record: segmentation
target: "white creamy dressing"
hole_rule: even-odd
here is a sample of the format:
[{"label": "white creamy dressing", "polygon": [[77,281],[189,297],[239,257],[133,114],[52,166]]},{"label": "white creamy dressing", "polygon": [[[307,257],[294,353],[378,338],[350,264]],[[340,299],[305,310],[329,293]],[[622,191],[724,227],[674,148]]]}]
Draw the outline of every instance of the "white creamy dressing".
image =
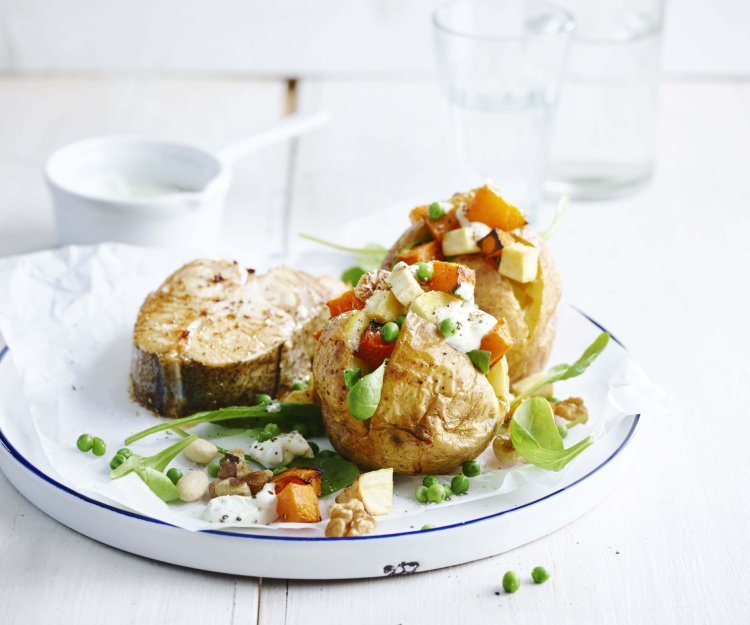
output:
[{"label": "white creamy dressing", "polygon": [[468,207],[465,204],[456,210],[456,216],[462,228],[472,228],[475,241],[478,241],[488,235],[492,229],[484,223],[471,221],[466,216],[466,211]]},{"label": "white creamy dressing", "polygon": [[190,192],[195,190],[188,189],[171,184],[166,184],[154,181],[132,179],[116,171],[112,170],[104,172],[81,185],[82,191],[96,195],[114,196],[125,199],[131,198],[152,197],[184,192]]},{"label": "white creamy dressing", "polygon": [[295,457],[313,457],[313,452],[307,441],[296,430],[289,433],[282,434],[263,442],[256,442],[246,453],[254,460],[265,467],[270,468],[288,465]]},{"label": "white creamy dressing", "polygon": [[457,325],[457,330],[455,334],[445,339],[446,343],[458,351],[465,353],[480,348],[482,338],[494,328],[497,322],[496,318],[475,307],[472,303],[464,303],[455,302],[439,308],[434,311],[435,320],[437,324],[447,318],[453,319]]},{"label": "white creamy dressing", "polygon": [[461,283],[455,290],[453,294],[465,301],[473,303],[474,296],[475,290],[475,285],[467,282],[468,283]]},{"label": "white creamy dressing", "polygon": [[276,520],[277,516],[276,508],[277,500],[274,484],[269,482],[255,496],[227,495],[211,499],[204,510],[203,517],[206,522],[225,523],[235,526],[265,524],[269,524]]}]

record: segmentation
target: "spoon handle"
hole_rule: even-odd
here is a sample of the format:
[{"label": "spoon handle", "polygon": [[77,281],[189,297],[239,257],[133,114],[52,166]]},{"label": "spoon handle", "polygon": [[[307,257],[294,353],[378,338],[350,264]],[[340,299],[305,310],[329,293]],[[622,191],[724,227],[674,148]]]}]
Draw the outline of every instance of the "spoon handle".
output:
[{"label": "spoon handle", "polygon": [[228,167],[232,167],[240,159],[250,153],[262,147],[301,135],[318,128],[329,122],[333,116],[327,110],[311,114],[293,113],[257,133],[222,149],[218,154],[219,159]]}]

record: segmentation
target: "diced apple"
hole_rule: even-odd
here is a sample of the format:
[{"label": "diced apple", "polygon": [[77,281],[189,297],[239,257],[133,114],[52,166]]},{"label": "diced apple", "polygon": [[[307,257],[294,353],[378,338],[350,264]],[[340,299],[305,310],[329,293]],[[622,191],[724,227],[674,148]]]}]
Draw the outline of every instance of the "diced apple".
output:
[{"label": "diced apple", "polygon": [[421,317],[429,321],[435,321],[434,313],[436,309],[441,308],[455,302],[461,302],[461,299],[443,291],[430,291],[423,294],[412,302],[409,310]]},{"label": "diced apple", "polygon": [[442,240],[442,251],[445,256],[455,256],[465,254],[473,254],[481,251],[476,242],[474,230],[472,227],[465,227],[456,229],[445,233]]},{"label": "diced apple", "polygon": [[424,291],[408,265],[399,263],[396,267],[390,274],[386,281],[398,302],[405,306],[409,306],[412,301],[424,293]]},{"label": "diced apple", "polygon": [[399,302],[390,290],[375,290],[367,301],[363,312],[370,318],[386,323],[395,320],[398,315],[403,313],[405,309]]},{"label": "diced apple", "polygon": [[495,392],[496,397],[500,399],[507,399],[509,395],[510,385],[508,373],[508,366],[506,357],[502,357],[499,361],[496,362],[487,375],[487,379]]},{"label": "diced apple", "polygon": [[393,469],[387,468],[360,474],[354,483],[339,494],[336,498],[336,503],[345,503],[354,499],[361,500],[367,513],[374,516],[387,514],[391,512],[393,505]]},{"label": "diced apple", "polygon": [[[527,391],[537,384],[542,378],[546,376],[546,372],[537,372],[526,377],[516,382],[512,385],[512,389],[515,395],[518,395]],[[552,383],[548,383],[536,391],[533,395],[549,398],[554,396],[554,388]]]},{"label": "diced apple", "polygon": [[504,248],[502,252],[499,269],[500,274],[506,277],[521,283],[527,283],[536,279],[538,271],[539,259],[539,252],[538,248],[519,243],[515,243]]}]

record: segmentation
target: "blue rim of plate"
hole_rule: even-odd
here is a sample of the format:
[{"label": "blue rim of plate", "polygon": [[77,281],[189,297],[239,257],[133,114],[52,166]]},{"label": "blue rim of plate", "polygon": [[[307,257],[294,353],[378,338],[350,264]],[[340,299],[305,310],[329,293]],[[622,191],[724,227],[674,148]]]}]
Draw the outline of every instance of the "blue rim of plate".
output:
[{"label": "blue rim of plate", "polygon": [[[276,536],[240,533],[221,530],[199,530],[200,532],[237,538],[263,540],[313,542],[369,540],[396,538],[411,535],[443,531],[463,527],[502,516],[537,504],[563,493],[597,473],[611,462],[631,441],[640,419],[640,414],[632,415],[633,423],[625,438],[609,457],[586,474],[571,483],[537,499],[506,510],[469,520],[438,527],[385,534],[354,537],[322,537]],[[54,480],[32,464],[18,451],[0,429],[0,443],[14,459],[39,478],[56,488],[85,502],[121,515],[179,530],[183,528],[160,520],[109,505],[86,496]],[[611,339],[627,351],[624,345],[606,328],[582,311],[572,307],[580,314],[602,331],[610,334]],[[0,350],[0,363],[10,350],[7,346]]]}]

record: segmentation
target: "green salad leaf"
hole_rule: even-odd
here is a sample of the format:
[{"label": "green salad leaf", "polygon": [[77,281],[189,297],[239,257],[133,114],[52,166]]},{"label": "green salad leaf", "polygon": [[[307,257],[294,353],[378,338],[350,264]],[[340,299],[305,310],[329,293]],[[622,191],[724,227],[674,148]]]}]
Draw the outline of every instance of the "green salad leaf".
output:
[{"label": "green salad leaf", "polygon": [[366,272],[364,269],[358,266],[354,266],[347,269],[341,274],[340,278],[343,282],[348,284],[353,287],[357,285],[360,279]]},{"label": "green salad leaf", "polygon": [[543,469],[553,471],[559,471],[594,442],[591,436],[565,450],[563,439],[558,429],[551,406],[547,400],[541,397],[530,397],[522,402],[514,413],[510,423],[510,433],[513,446],[517,453],[531,463]]},{"label": "green salad leaf", "polygon": [[545,231],[541,232],[541,236],[546,240],[550,240],[556,232],[565,214],[568,205],[569,197],[566,193],[561,196],[552,221]]},{"label": "green salad leaf", "polygon": [[367,420],[371,418],[379,405],[382,389],[385,369],[387,362],[387,358],[379,367],[369,374],[362,377],[352,386],[347,395],[347,403],[349,410],[353,417],[360,420]]},{"label": "green salad leaf", "polygon": [[566,364],[559,364],[549,369],[543,377],[536,384],[517,396],[514,400],[511,409],[518,405],[525,399],[534,395],[539,389],[548,384],[567,379],[579,376],[584,373],[587,369],[602,352],[609,342],[610,338],[609,333],[603,332],[589,345],[579,359],[570,365]]},{"label": "green salad leaf", "polygon": [[354,368],[350,369],[346,369],[343,373],[344,382],[347,388],[351,389],[362,377],[360,368]]},{"label": "green salad leaf", "polygon": [[146,457],[134,453],[110,473],[110,480],[119,479],[132,472],[136,473],[153,492],[165,502],[173,501],[180,498],[176,487],[163,472],[172,460],[189,445],[199,437],[191,435],[177,442],[154,455]]},{"label": "green salad leaf", "polygon": [[476,369],[485,375],[490,371],[491,352],[486,350],[477,349],[467,352],[467,355]]},{"label": "green salad leaf", "polygon": [[365,272],[374,270],[379,268],[383,262],[389,250],[379,244],[369,243],[360,248],[355,248],[338,244],[307,234],[301,233],[300,237],[339,251],[356,255],[358,266]]},{"label": "green salad leaf", "polygon": [[179,492],[175,484],[162,472],[150,467],[140,469],[136,469],[135,472],[151,491],[164,501],[169,502],[175,501],[179,499]]},{"label": "green salad leaf", "polygon": [[177,427],[190,426],[202,423],[215,423],[219,425],[235,428],[241,427],[247,429],[261,427],[272,422],[280,425],[293,427],[297,422],[304,422],[316,429],[322,429],[322,419],[320,406],[313,404],[282,402],[273,402],[268,404],[245,407],[241,406],[223,408],[219,410],[200,412],[190,416],[178,419],[171,419],[132,435],[124,441],[128,445],[149,435]]},{"label": "green salad leaf", "polygon": [[314,468],[322,470],[322,476],[321,480],[322,490],[321,496],[325,496],[349,486],[356,480],[360,472],[355,464],[341,457],[335,456],[334,457],[296,458],[288,465],[294,467]]}]

